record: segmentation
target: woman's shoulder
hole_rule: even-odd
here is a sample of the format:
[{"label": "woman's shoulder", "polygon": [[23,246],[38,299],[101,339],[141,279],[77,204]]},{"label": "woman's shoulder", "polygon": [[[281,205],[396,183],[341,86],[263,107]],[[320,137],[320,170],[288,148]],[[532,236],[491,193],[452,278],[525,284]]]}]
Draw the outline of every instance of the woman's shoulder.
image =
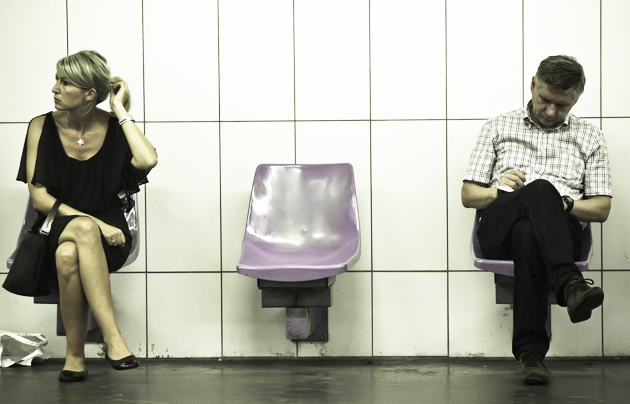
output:
[{"label": "woman's shoulder", "polygon": [[28,131],[29,136],[35,136],[39,137],[41,134],[46,120],[49,116],[53,116],[51,112],[38,116],[32,119],[29,124]]},{"label": "woman's shoulder", "polygon": [[116,118],[111,114],[108,112],[99,108],[97,108],[97,120],[100,127],[106,131],[111,125],[112,127],[113,122],[117,122]]},{"label": "woman's shoulder", "polygon": [[52,117],[53,114],[55,114],[51,111],[44,114],[39,115],[31,119],[30,124],[31,125],[43,125],[45,121],[48,117]]}]

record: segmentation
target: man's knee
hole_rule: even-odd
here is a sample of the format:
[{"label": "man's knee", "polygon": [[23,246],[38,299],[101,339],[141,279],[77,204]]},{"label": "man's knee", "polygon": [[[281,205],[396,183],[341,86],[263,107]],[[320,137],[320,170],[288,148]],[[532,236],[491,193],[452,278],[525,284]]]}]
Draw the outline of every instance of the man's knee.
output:
[{"label": "man's knee", "polygon": [[540,192],[550,193],[559,197],[560,197],[560,194],[552,183],[545,179],[537,179],[528,184],[524,189],[528,189],[535,192],[542,193]]},{"label": "man's knee", "polygon": [[526,201],[527,205],[531,207],[537,206],[543,209],[557,210],[558,208],[562,209],[562,200],[560,194],[553,184],[552,184],[547,180],[540,179],[533,181],[519,190],[519,194],[517,198]]},{"label": "man's knee", "polygon": [[64,242],[57,248],[55,256],[58,275],[66,278],[71,276],[78,271],[78,253],[77,248],[75,243],[71,242]]}]

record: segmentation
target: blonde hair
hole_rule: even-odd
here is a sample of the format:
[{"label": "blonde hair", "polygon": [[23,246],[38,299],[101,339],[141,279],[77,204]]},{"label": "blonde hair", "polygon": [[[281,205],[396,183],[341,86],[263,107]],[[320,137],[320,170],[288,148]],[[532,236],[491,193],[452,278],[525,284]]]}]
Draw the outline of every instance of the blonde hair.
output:
[{"label": "blonde hair", "polygon": [[[94,89],[97,95],[91,107],[96,107],[96,105],[106,100],[110,94],[112,84],[123,80],[118,77],[111,77],[110,69],[104,56],[93,50],[84,50],[62,58],[56,63],[56,69],[64,74],[70,84],[85,90]],[[128,112],[132,103],[129,96],[124,106]]]}]

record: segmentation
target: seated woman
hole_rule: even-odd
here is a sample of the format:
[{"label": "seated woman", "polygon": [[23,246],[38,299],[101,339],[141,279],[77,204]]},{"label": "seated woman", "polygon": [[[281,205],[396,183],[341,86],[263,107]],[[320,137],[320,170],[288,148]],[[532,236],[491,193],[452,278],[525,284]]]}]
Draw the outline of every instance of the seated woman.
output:
[{"label": "seated woman", "polygon": [[[139,185],[146,183],[147,172],[157,164],[157,152],[128,113],[130,96],[127,83],[118,78],[111,78],[106,59],[96,51],[82,51],[57,61],[55,83],[52,89],[56,111],[35,118],[30,122],[17,179],[27,183],[33,206],[40,214],[32,229],[39,229],[57,199],[62,201],[48,237],[50,259],[56,272],[51,272],[51,278],[58,280],[61,312],[66,332],[67,350],[65,364],[59,376],[61,382],[84,381],[87,376],[84,348],[87,332],[88,308],[92,312],[102,332],[106,346],[106,359],[114,369],[121,370],[138,367],[138,362],[127,346],[117,325],[113,310],[109,274],[121,268],[130,253],[131,237],[124,215],[132,206],[130,195],[139,191]],[[111,114],[96,107],[109,96]]]}]

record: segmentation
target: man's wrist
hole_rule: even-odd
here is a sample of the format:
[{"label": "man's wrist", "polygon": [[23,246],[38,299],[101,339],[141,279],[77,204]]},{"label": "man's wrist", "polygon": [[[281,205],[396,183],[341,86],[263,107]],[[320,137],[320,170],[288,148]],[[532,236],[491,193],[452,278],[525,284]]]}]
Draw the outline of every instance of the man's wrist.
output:
[{"label": "man's wrist", "polygon": [[574,199],[567,195],[563,195],[562,198],[563,201],[566,206],[565,210],[568,214],[573,209],[574,205]]}]

